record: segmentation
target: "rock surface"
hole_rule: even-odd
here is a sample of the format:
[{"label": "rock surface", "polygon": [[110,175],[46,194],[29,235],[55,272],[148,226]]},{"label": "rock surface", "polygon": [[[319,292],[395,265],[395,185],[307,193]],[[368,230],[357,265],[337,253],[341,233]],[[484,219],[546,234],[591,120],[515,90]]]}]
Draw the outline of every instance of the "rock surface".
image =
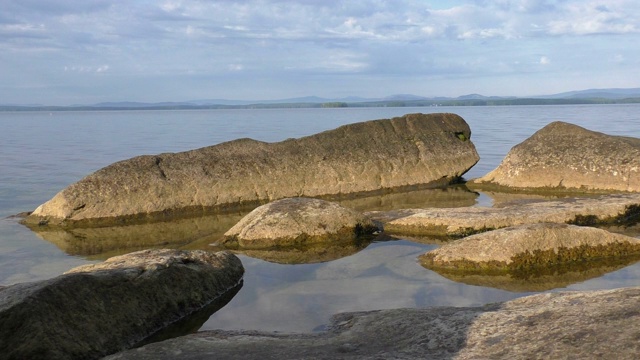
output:
[{"label": "rock surface", "polygon": [[626,235],[611,233],[601,229],[563,224],[539,223],[506,228],[474,235],[452,242],[430,251],[420,257],[421,264],[429,269],[446,269],[475,272],[494,271],[516,272],[561,265],[567,263],[577,263],[597,259],[612,257],[636,256],[640,255],[640,240]]},{"label": "rock surface", "polygon": [[109,360],[122,359],[209,359],[213,357],[223,359],[426,359],[596,359],[604,358],[635,359],[640,351],[640,329],[637,325],[640,320],[640,287],[605,291],[552,293],[536,295],[481,307],[464,308],[444,307],[420,309],[398,309],[359,313],[348,313],[335,316],[330,331],[317,334],[281,334],[258,332],[234,332],[222,331],[202,332],[130,350],[110,356]]},{"label": "rock surface", "polygon": [[410,209],[381,212],[369,212],[364,214],[383,223],[385,232],[389,234],[426,236],[433,235],[462,236],[484,231],[524,224],[548,222],[559,223],[573,223],[581,225],[599,225],[632,224],[640,220],[640,194],[618,194],[601,196],[594,198],[570,198],[551,201],[516,204],[499,208],[479,207],[428,209]]},{"label": "rock surface", "polygon": [[153,335],[165,327],[201,309],[241,284],[244,270],[240,261],[236,256],[226,252],[212,253],[203,251],[147,250],[111,258],[103,263],[74,268],[67,273],[52,279],[38,282],[18,284],[0,289],[0,353],[3,359],[94,359],[129,348]]},{"label": "rock surface", "polygon": [[37,224],[60,224],[66,226],[90,226],[148,220],[223,209],[236,206],[299,196],[313,197],[362,193],[414,186],[441,186],[456,180],[477,162],[479,157],[470,139],[471,133],[468,124],[456,114],[410,114],[398,118],[370,121],[347,125],[311,136],[274,143],[268,143],[247,139],[242,139],[191,151],[137,157],[112,164],[71,185],[37,208],[25,221]]},{"label": "rock surface", "polygon": [[578,126],[562,122],[553,122],[537,132],[528,139],[512,148],[499,166],[485,176],[468,182],[467,186],[477,188],[506,187],[512,189],[535,189],[547,191],[576,191],[580,192],[617,191],[635,192],[640,191],[640,139],[628,137],[614,136],[588,130]]},{"label": "rock surface", "polygon": [[223,242],[224,246],[238,246],[242,248],[252,249],[306,245],[317,243],[351,242],[360,236],[372,233],[378,229],[369,218],[354,210],[339,205],[335,203],[318,199],[302,198],[288,198],[275,201],[257,208],[252,211],[226,232]]}]

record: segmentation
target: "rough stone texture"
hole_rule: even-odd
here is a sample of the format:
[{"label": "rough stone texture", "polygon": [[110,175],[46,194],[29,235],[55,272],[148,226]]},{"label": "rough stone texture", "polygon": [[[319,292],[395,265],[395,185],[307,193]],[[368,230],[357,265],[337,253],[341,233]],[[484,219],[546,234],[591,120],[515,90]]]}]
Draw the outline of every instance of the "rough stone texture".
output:
[{"label": "rough stone texture", "polygon": [[410,209],[382,212],[369,212],[364,214],[375,220],[383,222],[385,231],[390,234],[463,236],[473,233],[523,224],[547,222],[561,223],[576,222],[592,222],[588,225],[594,225],[598,223],[624,223],[638,221],[638,212],[640,208],[640,194],[617,194],[588,198],[569,198],[560,200],[530,203],[522,203],[498,208],[478,207],[431,209]]},{"label": "rough stone texture", "polygon": [[624,191],[635,192],[640,191],[640,139],[628,137],[612,136],[588,130],[578,126],[562,122],[552,122],[520,144],[513,147],[498,167],[483,177],[470,181],[467,186],[474,187],[500,186],[515,189],[534,189],[587,192],[592,191]]},{"label": "rough stone texture", "polygon": [[317,334],[280,334],[257,332],[231,332],[223,331],[203,332],[149,345],[110,356],[108,360],[123,359],[212,359],[367,359],[474,359],[636,359],[640,350],[640,329],[637,325],[640,320],[640,287],[605,291],[553,293],[536,295],[482,307],[462,308],[445,307],[421,309],[400,309],[341,314],[334,317],[332,330]]},{"label": "rough stone texture", "polygon": [[26,222],[86,226],[163,218],[174,214],[199,213],[246,204],[299,196],[316,197],[328,195],[361,193],[430,184],[434,186],[447,184],[459,178],[478,161],[479,157],[470,139],[470,129],[462,118],[454,114],[410,114],[398,118],[371,121],[347,125],[311,136],[274,143],[268,143],[247,139],[242,139],[191,151],[137,157],[112,164],[71,185],[40,206],[27,218]]},{"label": "rough stone texture", "polygon": [[65,274],[46,281],[18,284],[0,289],[0,352],[2,359],[94,359],[129,348],[151,336],[165,327],[201,309],[240,284],[244,270],[240,261],[235,255],[225,252],[213,253],[202,251],[148,250],[112,258],[103,263],[75,268]]},{"label": "rough stone texture", "polygon": [[378,229],[372,221],[361,213],[328,201],[306,198],[286,198],[256,208],[225,233],[223,244],[245,248],[266,248],[282,246],[305,245],[316,243],[333,243],[343,241],[352,241],[360,235],[369,234]]},{"label": "rough stone texture", "polygon": [[516,271],[539,267],[556,266],[563,263],[580,262],[608,257],[627,256],[640,254],[640,240],[626,235],[611,233],[601,229],[562,224],[546,223],[538,223],[500,229],[470,236],[450,243],[428,252],[419,258],[423,266],[430,268],[458,269],[468,271],[502,270]]}]

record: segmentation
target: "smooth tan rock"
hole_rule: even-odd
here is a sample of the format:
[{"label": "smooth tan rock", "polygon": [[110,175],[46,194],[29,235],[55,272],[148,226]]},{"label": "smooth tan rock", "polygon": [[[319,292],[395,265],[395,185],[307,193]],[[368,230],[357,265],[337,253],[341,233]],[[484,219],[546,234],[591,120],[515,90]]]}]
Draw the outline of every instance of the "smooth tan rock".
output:
[{"label": "smooth tan rock", "polygon": [[313,334],[284,334],[248,331],[217,331],[203,332],[149,345],[110,356],[109,360],[140,359],[163,360],[177,358],[189,360],[217,358],[224,359],[395,359],[578,359],[636,359],[640,349],[640,328],[637,324],[640,320],[640,288],[587,292],[567,292],[542,294],[479,307],[438,307],[422,309],[397,309],[335,315],[330,331]]},{"label": "smooth tan rock", "polygon": [[635,192],[640,191],[640,139],[631,137],[613,136],[588,130],[576,125],[554,121],[520,144],[513,147],[497,168],[480,178],[469,181],[467,186],[477,188],[506,187],[510,189],[534,189],[548,191],[592,192],[613,191]]},{"label": "smooth tan rock", "polygon": [[351,242],[359,236],[370,234],[378,229],[371,220],[359,212],[339,205],[335,203],[318,199],[302,198],[286,198],[256,208],[225,233],[223,244],[227,246],[238,246],[244,248],[263,248],[307,245],[317,243],[328,243]]},{"label": "smooth tan rock", "polygon": [[640,194],[617,194],[588,198],[570,198],[553,201],[549,201],[530,203],[522,203],[498,208],[478,207],[431,209],[408,209],[383,212],[369,212],[365,214],[375,220],[383,222],[385,233],[401,235],[416,235],[427,236],[431,235],[464,236],[479,232],[523,224],[548,222],[559,223],[574,223],[588,225],[605,224],[603,225],[630,224],[638,221],[640,217]]},{"label": "smooth tan rock", "polygon": [[421,265],[431,269],[445,268],[466,271],[497,271],[514,272],[545,267],[612,257],[636,256],[640,254],[640,239],[595,228],[563,224],[539,223],[506,228],[474,235],[449,243],[420,256]]},{"label": "smooth tan rock", "polygon": [[147,250],[111,258],[103,263],[81,266],[53,279],[38,282],[18,284],[0,289],[0,356],[4,359],[94,359],[129,348],[149,338],[168,326],[202,309],[239,286],[242,280],[244,270],[240,261],[235,255],[225,252],[214,253],[202,251]]},{"label": "smooth tan rock", "polygon": [[456,180],[477,162],[479,157],[470,139],[470,128],[462,118],[454,114],[411,114],[398,118],[370,121],[347,125],[311,136],[274,143],[268,143],[247,139],[242,139],[191,151],[137,157],[112,164],[71,185],[37,208],[25,221],[33,223],[70,226],[93,226],[154,220],[192,213],[222,210],[238,206],[297,196],[314,197],[363,193],[417,186],[441,186]]}]

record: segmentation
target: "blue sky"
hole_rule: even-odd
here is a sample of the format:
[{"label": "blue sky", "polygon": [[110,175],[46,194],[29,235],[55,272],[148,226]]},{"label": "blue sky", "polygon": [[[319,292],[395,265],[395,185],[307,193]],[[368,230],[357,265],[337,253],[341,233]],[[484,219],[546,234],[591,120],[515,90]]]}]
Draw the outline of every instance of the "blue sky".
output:
[{"label": "blue sky", "polygon": [[377,97],[407,93],[425,96],[456,96],[468,94],[529,96],[592,88],[627,88],[640,86],[640,0],[499,0],[495,1],[321,0],[298,1],[282,0],[239,1],[223,0],[1,0],[0,5],[0,103],[61,105],[88,104],[106,101],[136,101],[151,102],[222,98],[250,100],[277,99],[313,95],[330,98],[349,96]]}]

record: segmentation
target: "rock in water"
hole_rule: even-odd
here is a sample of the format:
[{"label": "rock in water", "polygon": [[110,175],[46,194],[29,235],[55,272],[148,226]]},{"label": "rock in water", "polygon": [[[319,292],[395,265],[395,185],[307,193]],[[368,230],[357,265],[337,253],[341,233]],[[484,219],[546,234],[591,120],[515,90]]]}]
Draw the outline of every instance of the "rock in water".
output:
[{"label": "rock in water", "polygon": [[311,136],[274,143],[268,143],[247,139],[241,139],[191,151],[137,157],[112,164],[71,185],[37,208],[25,221],[38,224],[63,224],[67,226],[87,226],[122,223],[134,219],[138,221],[194,213],[299,196],[313,197],[361,193],[420,185],[445,185],[459,178],[480,159],[470,139],[471,133],[466,121],[454,114],[410,114],[397,118],[371,121],[347,125]]},{"label": "rock in water", "polygon": [[548,222],[592,226],[631,226],[637,224],[640,219],[640,194],[610,194],[592,198],[568,198],[555,201],[515,204],[504,207],[479,207],[415,209],[369,212],[364,214],[375,220],[382,222],[386,233],[397,235],[439,236],[443,235],[457,237],[462,237],[472,234],[507,227],[525,224]]},{"label": "rock in water", "polygon": [[369,218],[356,211],[331,202],[318,199],[302,198],[286,198],[264,205],[255,209],[229,230],[225,234],[224,244],[228,246],[237,246],[250,249],[289,246],[307,245],[317,243],[334,243],[342,241],[353,241],[359,235],[371,234],[378,229]]},{"label": "rock in water", "polygon": [[0,354],[3,359],[94,359],[129,348],[153,335],[165,327],[201,309],[240,284],[244,271],[241,262],[235,255],[225,252],[214,253],[201,251],[157,250],[146,250],[112,258],[103,263],[79,267],[53,279],[38,282],[18,284],[0,289]]},{"label": "rock in water", "polygon": [[553,191],[602,192],[618,191],[633,192],[640,191],[640,139],[636,138],[608,135],[588,130],[578,126],[562,122],[552,122],[520,144],[513,147],[497,168],[480,178],[468,182],[469,187],[480,188],[504,187],[514,189]]},{"label": "rock in water", "polygon": [[555,267],[578,262],[622,256],[638,256],[640,252],[640,240],[626,235],[611,233],[601,229],[564,224],[540,223],[505,228],[474,235],[452,242],[430,251],[420,257],[421,262],[426,268],[466,272],[520,272],[535,271],[536,268]]}]

